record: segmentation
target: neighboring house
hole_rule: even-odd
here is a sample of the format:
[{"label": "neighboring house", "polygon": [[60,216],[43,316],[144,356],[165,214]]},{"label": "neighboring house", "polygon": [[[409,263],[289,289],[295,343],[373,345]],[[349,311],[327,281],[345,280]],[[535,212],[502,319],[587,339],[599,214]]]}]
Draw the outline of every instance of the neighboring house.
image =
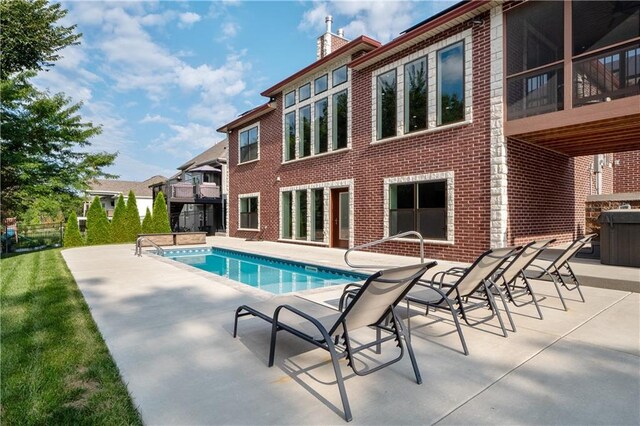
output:
[{"label": "neighboring house", "polygon": [[165,196],[169,213],[171,226],[174,231],[205,231],[210,235],[224,233],[226,229],[228,172],[227,165],[227,140],[220,142],[178,167],[180,171],[170,178],[153,186],[153,198],[162,190]]},{"label": "neighboring house", "polygon": [[89,207],[94,198],[98,197],[109,218],[113,216],[117,199],[122,194],[127,203],[129,191],[133,191],[136,198],[136,203],[141,219],[144,217],[147,207],[152,211],[153,199],[151,185],[166,181],[167,177],[156,175],[142,182],[136,181],[114,180],[95,180],[89,183],[89,188],[85,192],[86,201],[83,208],[83,217],[85,217]]},{"label": "neighboring house", "polygon": [[[637,161],[640,142],[640,6],[638,2],[609,1],[595,2],[516,2],[474,1],[460,3],[410,28],[384,46],[365,35],[349,41],[331,31],[331,18],[327,18],[327,32],[317,40],[317,61],[261,93],[270,101],[218,129],[229,136],[229,235],[334,247],[356,246],[409,230],[419,231],[425,238],[425,255],[432,258],[470,260],[489,247],[499,247],[551,236],[564,243],[585,232],[585,197],[619,189],[640,192]],[[417,239],[405,238],[374,248],[388,253],[418,255]]]}]

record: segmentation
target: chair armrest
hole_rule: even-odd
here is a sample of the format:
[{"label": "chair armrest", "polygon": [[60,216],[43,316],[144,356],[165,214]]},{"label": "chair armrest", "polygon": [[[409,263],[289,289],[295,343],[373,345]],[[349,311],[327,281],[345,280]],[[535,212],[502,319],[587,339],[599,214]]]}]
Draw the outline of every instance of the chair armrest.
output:
[{"label": "chair armrest", "polygon": [[341,296],[339,301],[339,305],[338,309],[342,312],[345,306],[345,302],[349,297],[353,298],[357,292],[362,288],[362,284],[355,283],[351,283],[346,285]]},{"label": "chair armrest", "polygon": [[[273,327],[279,327],[279,316],[282,309],[289,311],[298,316],[310,322],[319,330],[323,337],[324,341],[330,341],[331,337],[329,336],[328,332],[324,327],[318,320],[302,311],[290,305],[285,304],[277,307],[274,312],[273,319]],[[310,340],[316,340],[311,336],[307,335]],[[298,330],[302,334],[306,334],[301,332]]]}]

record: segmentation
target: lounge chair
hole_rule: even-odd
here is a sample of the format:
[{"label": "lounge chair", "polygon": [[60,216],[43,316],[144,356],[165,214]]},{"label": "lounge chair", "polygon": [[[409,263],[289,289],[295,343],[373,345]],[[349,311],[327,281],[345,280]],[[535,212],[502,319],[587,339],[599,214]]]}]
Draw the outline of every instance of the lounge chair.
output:
[{"label": "lounge chair", "polygon": [[[524,272],[524,271],[542,252],[547,247],[556,240],[554,239],[547,240],[533,241],[527,244],[509,261],[505,265],[499,272],[498,276],[491,280],[497,285],[501,285],[505,292],[507,299],[517,307],[533,303],[537,310],[540,319],[544,319],[536,297]],[[516,300],[518,297],[529,295],[531,300],[523,303]],[[523,283],[518,284],[519,278]]]},{"label": "lounge chair", "polygon": [[[421,281],[407,294],[408,310],[410,303],[426,306],[426,315],[430,308],[448,309],[451,313],[466,356],[469,353],[458,318],[460,314],[467,324],[472,325],[467,318],[467,311],[486,306],[491,310],[491,316],[479,322],[485,322],[497,316],[503,335],[507,338],[507,332],[495,302],[491,288],[494,284],[491,280],[505,261],[516,253],[521,247],[511,247],[499,249],[492,249],[485,252],[468,268],[454,268],[436,273],[430,281]],[[513,326],[508,307],[500,291],[496,292],[500,297]],[[469,305],[469,299],[479,301]]]},{"label": "lounge chair", "polygon": [[[525,270],[523,275],[528,279],[547,281],[552,281],[565,311],[568,309],[560,290],[560,284],[569,291],[577,290],[582,302],[586,302],[580,289],[580,285],[578,280],[571,268],[569,262],[585,244],[586,244],[597,234],[589,234],[572,242],[547,268],[536,264],[530,264]],[[567,283],[569,278],[573,283]],[[567,271],[563,274],[563,269]]]},{"label": "lounge chair", "polygon": [[[352,416],[338,360],[346,357],[349,365],[356,375],[367,375],[398,361],[404,356],[405,348],[409,355],[418,385],[422,382],[411,344],[405,333],[402,322],[396,312],[396,306],[427,270],[435,266],[436,262],[422,264],[380,271],[370,276],[355,295],[353,300],[343,312],[293,296],[279,298],[275,298],[276,306],[269,302],[253,306],[242,305],[236,310],[233,336],[236,337],[238,320],[241,316],[252,315],[260,318],[272,324],[272,328],[268,366],[273,366],[275,354],[277,332],[284,330],[320,348],[327,350],[330,354],[344,410],[345,421],[352,421]],[[371,368],[361,370],[357,368],[353,356],[362,350],[374,347],[379,350],[381,344],[390,340],[396,340],[401,352],[396,358]],[[364,327],[374,327],[376,331],[376,340],[353,348],[349,335],[354,331]],[[339,351],[336,346],[341,338],[345,346]],[[381,331],[389,333],[383,337]],[[309,311],[315,312],[315,316],[310,315]]]}]

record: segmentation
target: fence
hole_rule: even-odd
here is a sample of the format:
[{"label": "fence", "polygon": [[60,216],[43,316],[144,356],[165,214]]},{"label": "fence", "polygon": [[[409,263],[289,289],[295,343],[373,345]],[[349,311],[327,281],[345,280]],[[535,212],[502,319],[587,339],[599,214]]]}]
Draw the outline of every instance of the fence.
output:
[{"label": "fence", "polygon": [[3,229],[2,239],[3,249],[7,251],[35,249],[40,248],[61,246],[63,241],[64,229],[64,223],[56,223],[33,225],[29,225],[17,222],[17,232],[9,232],[5,229]]}]

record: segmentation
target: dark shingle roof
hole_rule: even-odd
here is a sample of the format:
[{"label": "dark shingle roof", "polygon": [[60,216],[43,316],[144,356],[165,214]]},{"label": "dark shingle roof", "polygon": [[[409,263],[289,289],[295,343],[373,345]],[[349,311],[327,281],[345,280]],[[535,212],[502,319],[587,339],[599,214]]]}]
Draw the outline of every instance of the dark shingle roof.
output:
[{"label": "dark shingle roof", "polygon": [[194,157],[177,168],[183,170],[187,170],[201,165],[208,164],[218,161],[220,159],[227,160],[227,152],[228,142],[226,139],[214,145],[210,148]]},{"label": "dark shingle roof", "polygon": [[149,186],[157,183],[167,181],[166,177],[160,175],[156,175],[142,182],[137,181],[115,180],[107,180],[99,179],[89,182],[89,190],[86,192],[106,192],[121,193],[126,196],[131,189],[137,197],[152,197],[152,192]]}]

